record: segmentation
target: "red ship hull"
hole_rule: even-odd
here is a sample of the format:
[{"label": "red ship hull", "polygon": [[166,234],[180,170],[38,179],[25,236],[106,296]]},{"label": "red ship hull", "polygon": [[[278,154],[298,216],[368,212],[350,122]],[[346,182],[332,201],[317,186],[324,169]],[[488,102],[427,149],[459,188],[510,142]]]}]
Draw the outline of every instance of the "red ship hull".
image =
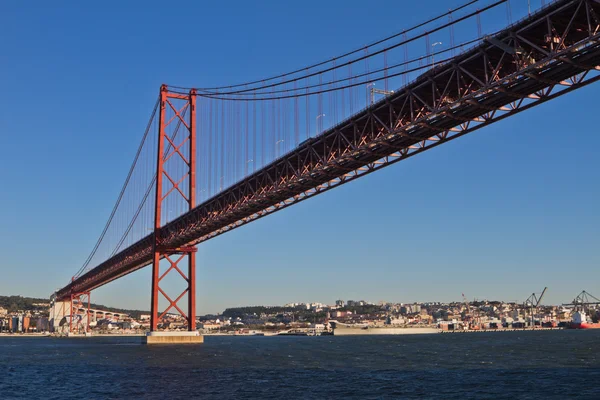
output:
[{"label": "red ship hull", "polygon": [[600,329],[600,323],[589,323],[585,322],[583,323],[579,323],[571,322],[569,326],[569,328],[574,329]]}]

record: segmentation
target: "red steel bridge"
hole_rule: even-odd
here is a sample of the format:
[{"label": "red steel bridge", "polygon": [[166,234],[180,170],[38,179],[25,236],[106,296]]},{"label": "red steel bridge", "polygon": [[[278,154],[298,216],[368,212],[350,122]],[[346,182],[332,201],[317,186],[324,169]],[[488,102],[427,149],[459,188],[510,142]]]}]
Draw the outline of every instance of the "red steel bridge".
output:
[{"label": "red steel bridge", "polygon": [[[188,320],[188,330],[195,330],[195,251],[198,244],[250,222],[594,82],[600,79],[600,0],[559,0],[534,7],[529,2],[512,0],[483,1],[473,0],[434,18],[363,47],[319,63],[265,79],[221,87],[189,88],[163,85],[132,166],[109,219],[93,251],[69,284],[55,293],[56,299],[72,303],[72,315],[81,310],[81,298],[88,298],[91,290],[152,264],[151,330],[160,329],[161,318],[168,312],[178,312]],[[167,275],[181,278],[184,291],[170,296],[161,285]]]}]

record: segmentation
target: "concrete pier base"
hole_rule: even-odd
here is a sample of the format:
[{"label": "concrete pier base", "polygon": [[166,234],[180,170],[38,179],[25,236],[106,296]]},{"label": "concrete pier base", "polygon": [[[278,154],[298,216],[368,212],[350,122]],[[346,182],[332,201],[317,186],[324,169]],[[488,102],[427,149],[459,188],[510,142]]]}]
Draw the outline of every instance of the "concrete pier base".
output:
[{"label": "concrete pier base", "polygon": [[144,340],[144,344],[200,344],[204,342],[203,335],[200,335],[199,332],[193,331],[195,332],[148,332]]},{"label": "concrete pier base", "polygon": [[91,337],[92,335],[92,334],[88,332],[84,333],[80,333],[68,332],[65,334],[67,337],[76,338],[82,338]]}]

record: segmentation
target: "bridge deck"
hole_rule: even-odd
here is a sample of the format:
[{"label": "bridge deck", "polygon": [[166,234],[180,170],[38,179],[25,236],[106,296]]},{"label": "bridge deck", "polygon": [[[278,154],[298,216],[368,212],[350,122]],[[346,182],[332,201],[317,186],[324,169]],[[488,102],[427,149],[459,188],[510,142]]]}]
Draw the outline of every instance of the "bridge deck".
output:
[{"label": "bridge deck", "polygon": [[[166,248],[194,245],[254,220],[399,161],[600,79],[600,3],[595,0],[566,0],[556,2],[463,53],[423,74],[413,82],[313,139],[303,142],[299,147],[162,227],[160,233],[160,245]],[[149,235],[83,275],[57,293],[58,299],[67,297],[71,293],[91,290],[150,264],[153,252],[153,237]],[[549,20],[555,30],[549,31]]]}]

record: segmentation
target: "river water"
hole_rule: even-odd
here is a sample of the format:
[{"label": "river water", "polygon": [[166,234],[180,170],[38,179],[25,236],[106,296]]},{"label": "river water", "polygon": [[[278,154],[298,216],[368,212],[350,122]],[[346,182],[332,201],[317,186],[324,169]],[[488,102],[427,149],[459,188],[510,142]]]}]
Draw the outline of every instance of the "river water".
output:
[{"label": "river water", "polygon": [[448,399],[562,399],[567,398],[600,399],[600,330],[580,331],[506,332],[390,336],[314,337],[242,337],[208,336],[203,345],[159,346],[142,346],[140,338],[83,338],[77,339],[0,337],[0,399],[119,399],[123,398],[174,399],[195,398],[218,399],[322,399],[335,398],[352,399],[425,398]]}]

